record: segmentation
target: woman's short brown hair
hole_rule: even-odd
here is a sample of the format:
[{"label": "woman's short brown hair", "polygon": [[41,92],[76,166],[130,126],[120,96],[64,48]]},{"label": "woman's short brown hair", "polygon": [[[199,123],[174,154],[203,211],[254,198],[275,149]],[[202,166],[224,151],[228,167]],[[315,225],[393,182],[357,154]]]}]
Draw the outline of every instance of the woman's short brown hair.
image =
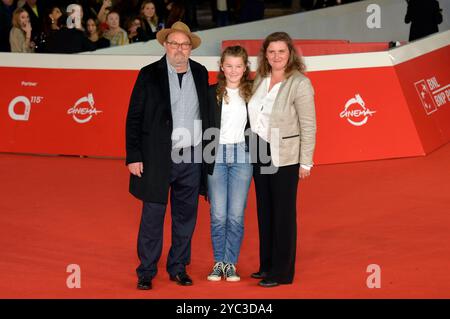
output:
[{"label": "woman's short brown hair", "polygon": [[304,74],[306,68],[303,62],[301,57],[298,53],[296,49],[290,36],[285,32],[275,32],[266,37],[261,48],[258,59],[258,65],[257,74],[263,77],[267,76],[271,71],[271,67],[266,57],[266,52],[269,45],[273,42],[280,41],[285,42],[289,50],[289,59],[285,69],[286,79],[296,70]]}]

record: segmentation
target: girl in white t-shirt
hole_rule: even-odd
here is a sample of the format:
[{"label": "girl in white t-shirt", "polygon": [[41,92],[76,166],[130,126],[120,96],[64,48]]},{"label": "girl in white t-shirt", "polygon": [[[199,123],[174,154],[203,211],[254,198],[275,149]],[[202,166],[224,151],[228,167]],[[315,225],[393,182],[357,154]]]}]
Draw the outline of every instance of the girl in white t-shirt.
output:
[{"label": "girl in white t-shirt", "polygon": [[248,139],[245,134],[245,130],[249,128],[247,105],[251,95],[251,82],[248,77],[249,76],[248,55],[244,48],[239,45],[225,48],[221,56],[218,83],[209,87],[209,96],[211,120],[212,125],[216,130],[213,140],[214,149],[212,156],[213,162],[208,168],[208,194],[211,206],[211,232],[214,255],[214,265],[207,279],[211,281],[219,281],[223,278],[228,281],[240,281],[236,268],[244,232],[244,212],[246,205],[248,192],[252,176],[252,166],[250,162],[248,148]]}]

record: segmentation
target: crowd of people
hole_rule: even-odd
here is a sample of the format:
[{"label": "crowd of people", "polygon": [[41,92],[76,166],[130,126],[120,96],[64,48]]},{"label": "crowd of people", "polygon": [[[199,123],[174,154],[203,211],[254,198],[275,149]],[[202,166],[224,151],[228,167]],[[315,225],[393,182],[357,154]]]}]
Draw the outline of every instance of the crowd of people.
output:
[{"label": "crowd of people", "polygon": [[[190,1],[176,0],[25,0],[0,0],[0,52],[17,52],[28,53],[32,52],[53,53],[75,53],[154,39],[157,32],[163,28],[169,28],[177,21],[182,21],[195,31],[200,29],[197,17],[197,11],[200,4],[210,6],[213,25],[220,26],[253,21],[263,19],[267,1],[255,0],[196,0]],[[359,0],[284,0],[278,4],[286,6],[291,6],[297,1],[303,11]],[[80,14],[81,20],[77,24],[75,14]]]},{"label": "crowd of people", "polygon": [[85,51],[90,51],[111,46],[115,46],[154,39],[156,32],[178,20],[182,20],[184,12],[179,10],[181,1],[135,0],[122,1],[118,0],[55,0],[48,1],[32,0],[1,0],[0,5],[0,51],[7,52],[35,52],[58,53],[73,53]]},{"label": "crowd of people", "polygon": [[[14,52],[29,53],[33,52],[50,53],[75,53],[155,39],[156,33],[163,28],[170,28],[176,21],[182,21],[193,30],[201,30],[197,17],[198,6],[209,3],[213,25],[218,27],[264,19],[267,2],[302,11],[318,9],[362,0],[289,0],[273,1],[251,0],[195,0],[191,1],[179,0],[16,0],[0,0],[0,52]],[[405,23],[411,23],[410,41],[414,40],[438,31],[437,26],[442,20],[438,1],[416,0],[408,1],[408,11],[405,17]],[[80,17],[78,22],[76,15]]]}]

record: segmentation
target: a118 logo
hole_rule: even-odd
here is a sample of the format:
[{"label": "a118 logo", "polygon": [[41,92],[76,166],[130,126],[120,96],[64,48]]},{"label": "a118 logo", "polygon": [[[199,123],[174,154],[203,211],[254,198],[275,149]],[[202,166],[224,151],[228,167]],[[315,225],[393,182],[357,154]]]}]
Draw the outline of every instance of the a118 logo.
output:
[{"label": "a118 logo", "polygon": [[[16,96],[10,103],[8,107],[8,111],[9,115],[13,120],[22,121],[28,121],[30,116],[31,108],[33,104],[39,104],[43,101],[44,97],[40,96],[32,96],[29,98],[25,96]],[[23,105],[23,111],[18,111],[18,105]]]}]

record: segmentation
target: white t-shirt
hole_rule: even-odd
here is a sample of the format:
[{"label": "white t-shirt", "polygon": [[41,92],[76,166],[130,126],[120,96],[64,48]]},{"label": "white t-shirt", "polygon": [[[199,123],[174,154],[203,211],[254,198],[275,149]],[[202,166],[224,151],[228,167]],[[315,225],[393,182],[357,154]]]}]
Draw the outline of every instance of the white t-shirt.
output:
[{"label": "white t-shirt", "polygon": [[247,115],[246,104],[243,98],[239,94],[239,88],[234,89],[226,88],[229,102],[228,105],[223,98],[222,103],[220,136],[219,143],[222,144],[232,144],[239,143],[245,141],[244,131],[247,121]]}]

